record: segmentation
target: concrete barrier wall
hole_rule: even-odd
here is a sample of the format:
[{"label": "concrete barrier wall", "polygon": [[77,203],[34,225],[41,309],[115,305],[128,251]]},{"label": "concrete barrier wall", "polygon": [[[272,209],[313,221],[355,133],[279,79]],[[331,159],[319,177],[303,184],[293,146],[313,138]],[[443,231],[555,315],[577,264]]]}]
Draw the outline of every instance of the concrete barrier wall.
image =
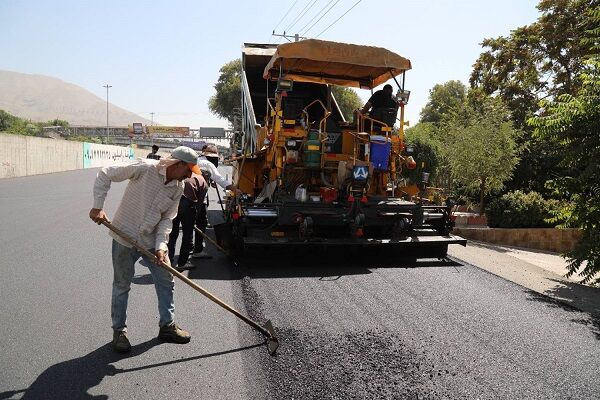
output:
[{"label": "concrete barrier wall", "polygon": [[493,228],[455,227],[451,233],[469,239],[496,244],[534,249],[562,253],[573,249],[581,237],[581,231],[577,229],[535,228]]},{"label": "concrete barrier wall", "polygon": [[52,139],[36,137],[26,137],[27,143],[27,175],[33,175],[80,169],[83,165],[83,156],[82,149],[83,143],[79,142]]},{"label": "concrete barrier wall", "polygon": [[6,178],[23,176],[27,175],[27,142],[25,136],[18,135],[0,134],[0,178]]},{"label": "concrete barrier wall", "polygon": [[83,167],[83,162],[82,143],[44,138],[0,133],[0,178],[7,178],[24,176],[79,169]]},{"label": "concrete barrier wall", "polygon": [[[0,178],[10,178],[80,169],[101,167],[128,160],[139,158],[145,158],[151,150],[110,145],[106,145],[37,137],[0,133]],[[168,156],[171,151],[158,151],[162,157]]]}]

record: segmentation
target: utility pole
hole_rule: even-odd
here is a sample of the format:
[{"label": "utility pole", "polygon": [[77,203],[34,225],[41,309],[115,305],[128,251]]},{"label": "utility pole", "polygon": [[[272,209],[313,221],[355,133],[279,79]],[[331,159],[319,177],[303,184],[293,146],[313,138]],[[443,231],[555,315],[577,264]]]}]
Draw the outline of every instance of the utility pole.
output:
[{"label": "utility pole", "polygon": [[[155,113],[156,112],[150,112],[151,118],[151,126],[153,126],[153,117]],[[152,131],[151,138],[151,145],[154,145],[154,134]]]},{"label": "utility pole", "polygon": [[109,134],[109,88],[113,87],[112,86],[107,84],[106,85],[102,86],[106,88],[106,135],[106,141],[108,144]]},{"label": "utility pole", "polygon": [[274,30],[272,33],[272,36],[281,37],[282,37],[289,41],[290,38],[293,38],[295,42],[299,41],[301,39],[308,39],[305,37],[299,36],[299,34],[297,33],[292,36],[291,35],[287,35],[285,31],[284,30],[283,34],[276,34]]}]

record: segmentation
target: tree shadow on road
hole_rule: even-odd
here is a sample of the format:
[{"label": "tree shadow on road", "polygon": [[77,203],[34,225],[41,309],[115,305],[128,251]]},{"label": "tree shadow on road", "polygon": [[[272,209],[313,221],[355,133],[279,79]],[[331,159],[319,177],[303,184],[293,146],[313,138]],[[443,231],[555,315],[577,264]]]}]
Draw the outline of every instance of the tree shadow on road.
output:
[{"label": "tree shadow on road", "polygon": [[8,399],[16,394],[24,392],[22,400],[33,399],[60,400],[71,399],[85,399],[104,400],[109,398],[105,395],[90,395],[87,390],[98,385],[106,376],[114,376],[118,371],[112,364],[122,359],[137,356],[147,351],[160,343],[156,337],[145,342],[132,346],[131,352],[121,355],[113,352],[111,343],[106,344],[84,356],[56,364],[45,370],[32,384],[29,388],[22,390],[5,391],[0,393],[0,399]]},{"label": "tree shadow on road", "polygon": [[558,284],[555,287],[542,294],[532,291],[528,291],[530,296],[529,300],[544,303],[550,307],[559,308],[568,312],[579,313],[578,317],[570,320],[573,322],[584,325],[590,328],[598,340],[600,340],[600,288],[589,287],[576,283],[558,279],[550,279]]}]

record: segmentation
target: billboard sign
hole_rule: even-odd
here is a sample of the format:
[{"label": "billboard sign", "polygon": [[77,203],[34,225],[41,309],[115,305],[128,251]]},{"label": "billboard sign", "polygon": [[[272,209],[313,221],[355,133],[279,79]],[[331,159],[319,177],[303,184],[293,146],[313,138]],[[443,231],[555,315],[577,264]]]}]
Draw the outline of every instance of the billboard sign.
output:
[{"label": "billboard sign", "polygon": [[141,135],[144,133],[143,124],[141,123],[133,123],[133,131],[134,135]]},{"label": "billboard sign", "polygon": [[225,130],[224,128],[214,127],[200,127],[199,129],[199,133],[200,137],[213,138],[225,138]]},{"label": "billboard sign", "polygon": [[129,147],[116,146],[112,145],[106,145],[83,142],[83,160],[84,168],[88,168],[103,167],[113,165],[117,163],[126,162],[134,159],[134,153],[133,148]]},{"label": "billboard sign", "polygon": [[159,126],[148,126],[147,131],[148,135],[153,136],[175,136],[179,137],[190,136],[190,128],[188,127]]}]

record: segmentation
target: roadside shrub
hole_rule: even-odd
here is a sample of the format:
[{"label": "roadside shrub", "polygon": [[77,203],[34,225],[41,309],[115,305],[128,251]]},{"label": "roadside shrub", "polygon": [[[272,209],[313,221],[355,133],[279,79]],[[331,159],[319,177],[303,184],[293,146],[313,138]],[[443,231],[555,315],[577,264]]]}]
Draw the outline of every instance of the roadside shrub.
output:
[{"label": "roadside shrub", "polygon": [[517,190],[506,194],[491,201],[486,209],[487,222],[489,227],[510,228],[531,228],[552,227],[553,225],[547,221],[553,217],[553,213],[559,206],[558,201],[554,200],[545,200],[539,193],[534,191],[527,193]]},{"label": "roadside shrub", "polygon": [[8,130],[8,133],[13,134],[25,135],[30,136],[38,136],[41,132],[41,128],[37,124],[27,121],[23,119],[15,119],[11,124]]}]

